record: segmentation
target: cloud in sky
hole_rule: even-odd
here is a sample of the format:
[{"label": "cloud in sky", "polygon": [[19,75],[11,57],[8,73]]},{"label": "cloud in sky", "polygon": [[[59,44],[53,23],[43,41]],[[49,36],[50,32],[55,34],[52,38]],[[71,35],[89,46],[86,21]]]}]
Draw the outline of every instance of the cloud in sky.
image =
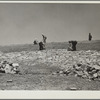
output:
[{"label": "cloud in sky", "polygon": [[41,34],[44,33],[48,38],[48,42],[55,42],[59,41],[59,42],[71,40],[87,40],[88,38],[88,34],[89,32],[92,33],[94,39],[100,39],[100,27],[99,29],[100,23],[100,5],[98,4],[33,4],[35,3],[27,4],[21,4],[17,3],[13,4],[8,4],[4,3],[6,4],[0,4],[0,45],[14,44],[31,43],[33,42],[36,37],[40,42],[42,38]]}]

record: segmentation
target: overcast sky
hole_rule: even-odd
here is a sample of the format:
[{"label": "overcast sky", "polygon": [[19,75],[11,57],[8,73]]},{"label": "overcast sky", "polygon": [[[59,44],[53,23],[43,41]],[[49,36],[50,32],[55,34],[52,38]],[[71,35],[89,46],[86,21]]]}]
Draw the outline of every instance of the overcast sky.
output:
[{"label": "overcast sky", "polygon": [[42,33],[48,37],[47,42],[61,42],[71,40],[87,40],[88,38],[88,34],[91,33],[93,37],[94,40],[99,40],[100,38],[100,5],[98,4],[33,4],[35,3],[28,4],[20,4],[14,3],[16,4],[0,4],[0,45],[19,44],[32,43],[36,37],[40,42],[42,39],[41,33],[42,35]]}]

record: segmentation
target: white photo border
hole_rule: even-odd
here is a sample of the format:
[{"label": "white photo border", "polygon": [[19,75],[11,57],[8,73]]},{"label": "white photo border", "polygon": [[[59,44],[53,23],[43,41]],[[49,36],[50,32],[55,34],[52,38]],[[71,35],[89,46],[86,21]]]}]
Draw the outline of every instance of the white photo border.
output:
[{"label": "white photo border", "polygon": [[[10,91],[6,90],[1,90],[0,93],[0,99],[100,99],[100,91],[57,91],[59,90],[55,91],[47,91],[49,90],[43,91],[45,90],[40,91],[34,90],[36,91],[32,90],[34,91],[30,90],[32,91],[27,90],[23,91],[25,90],[8,90]],[[79,4],[83,3],[84,4],[100,4],[100,1],[0,1],[0,3],[66,3],[66,4],[70,3],[77,4],[77,3]]]}]

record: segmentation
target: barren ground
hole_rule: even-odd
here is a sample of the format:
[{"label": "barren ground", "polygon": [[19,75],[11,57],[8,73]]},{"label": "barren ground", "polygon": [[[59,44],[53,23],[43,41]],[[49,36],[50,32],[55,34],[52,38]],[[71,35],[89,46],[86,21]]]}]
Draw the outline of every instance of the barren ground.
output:
[{"label": "barren ground", "polygon": [[[21,74],[10,74],[0,73],[0,90],[71,90],[71,88],[75,88],[75,90],[100,90],[100,82],[99,80],[95,81],[81,78],[80,77],[76,77],[72,75],[67,76],[65,75],[52,75],[53,72],[60,70],[60,67],[56,66],[50,66],[44,63],[42,63],[34,65],[25,65],[25,63],[20,61],[19,63],[21,67]],[[38,50],[38,45],[29,44],[31,45],[26,44],[28,45],[24,45],[10,46],[0,47],[0,51],[5,53],[27,51],[33,51]],[[81,42],[80,41],[78,45],[77,46],[77,50],[95,50],[100,51],[100,41],[93,41],[91,42],[85,41]],[[67,47],[67,43],[50,43],[46,45],[47,50],[48,49],[66,49]]]}]

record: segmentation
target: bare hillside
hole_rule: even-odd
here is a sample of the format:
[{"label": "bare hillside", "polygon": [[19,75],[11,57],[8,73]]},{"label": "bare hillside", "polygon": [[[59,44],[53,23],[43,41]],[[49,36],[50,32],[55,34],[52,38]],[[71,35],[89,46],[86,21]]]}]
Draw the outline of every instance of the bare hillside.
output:
[{"label": "bare hillside", "polygon": [[100,90],[100,41],[90,41],[92,42],[84,41],[79,41],[77,46],[77,50],[79,51],[67,51],[68,42],[60,43],[47,43],[46,46],[47,50],[39,51],[38,49],[38,45],[29,44],[23,45],[8,46],[0,47],[0,61],[4,61],[5,60],[9,62],[15,62],[19,63],[20,67],[20,74],[14,74],[0,73],[0,90]]},{"label": "bare hillside", "polygon": [[[29,51],[35,51],[39,49],[39,46],[38,45],[30,44],[25,44],[21,45],[16,45],[4,46],[0,46],[0,51],[7,53],[8,52],[14,52]],[[91,41],[78,41],[77,48],[77,50],[95,50],[99,51],[100,49],[100,40],[92,40],[94,41],[89,42]],[[47,43],[46,45],[46,49],[67,49],[68,45],[68,42],[50,42],[52,43]]]}]

